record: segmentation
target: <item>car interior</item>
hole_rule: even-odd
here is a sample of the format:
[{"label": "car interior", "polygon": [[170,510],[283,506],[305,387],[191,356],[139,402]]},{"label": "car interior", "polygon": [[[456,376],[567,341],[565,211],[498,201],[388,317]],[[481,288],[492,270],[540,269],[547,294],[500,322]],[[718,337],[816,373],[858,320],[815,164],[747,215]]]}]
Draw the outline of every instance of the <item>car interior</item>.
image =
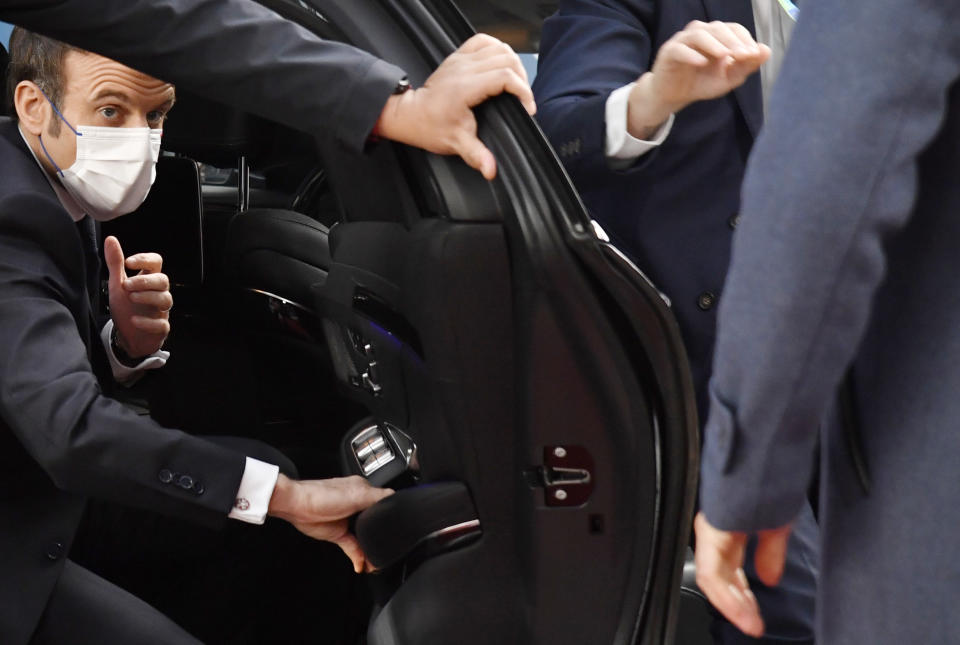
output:
[{"label": "car interior", "polygon": [[[699,446],[694,399],[683,346],[668,305],[652,283],[594,227],[558,161],[535,124],[514,99],[497,98],[477,110],[482,137],[499,161],[499,177],[490,183],[460,162],[380,140],[358,154],[331,140],[316,140],[283,124],[283,115],[252,115],[179,89],[177,104],[166,124],[156,183],[139,211],[102,226],[102,236],[117,235],[127,255],[150,250],[162,254],[174,297],[167,367],[118,394],[126,404],[164,425],[203,435],[236,435],[263,440],[288,454],[304,479],[356,474],[398,493],[357,516],[353,527],[377,573],[355,576],[337,547],[309,541],[281,522],[211,531],[93,502],[72,557],[155,605],[207,643],[368,643],[375,645],[434,643],[709,643],[710,610],[694,585],[688,545],[694,504]],[[352,43],[402,66],[416,84],[471,31],[468,22],[449,1],[361,2],[269,0],[263,4],[324,37]],[[111,528],[134,522],[157,528],[155,544],[120,542]]]}]

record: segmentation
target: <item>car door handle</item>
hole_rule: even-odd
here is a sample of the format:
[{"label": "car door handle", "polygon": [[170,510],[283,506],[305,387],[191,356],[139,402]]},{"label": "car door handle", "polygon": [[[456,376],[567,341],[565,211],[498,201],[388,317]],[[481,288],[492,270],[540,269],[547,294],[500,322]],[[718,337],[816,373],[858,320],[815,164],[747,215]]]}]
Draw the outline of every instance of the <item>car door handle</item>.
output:
[{"label": "car door handle", "polygon": [[411,558],[421,560],[472,541],[480,536],[481,530],[479,518],[466,485],[460,482],[444,482],[424,485],[401,490],[365,510],[357,517],[354,528],[356,536],[369,562],[378,568],[386,568]]}]

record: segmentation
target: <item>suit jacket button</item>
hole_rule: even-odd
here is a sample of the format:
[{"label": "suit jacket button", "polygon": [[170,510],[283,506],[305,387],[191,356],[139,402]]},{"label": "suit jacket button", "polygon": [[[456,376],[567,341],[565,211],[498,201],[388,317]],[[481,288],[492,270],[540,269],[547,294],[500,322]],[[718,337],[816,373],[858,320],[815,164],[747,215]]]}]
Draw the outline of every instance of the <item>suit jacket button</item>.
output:
[{"label": "suit jacket button", "polygon": [[740,214],[735,214],[728,219],[728,224],[731,229],[735,230],[739,224],[740,218]]},{"label": "suit jacket button", "polygon": [[50,561],[55,561],[61,558],[63,554],[64,549],[64,545],[60,542],[56,542],[51,544],[48,548],[46,552],[46,556]]},{"label": "suit jacket button", "polygon": [[194,479],[187,475],[182,475],[178,480],[178,484],[182,489],[187,490],[191,490],[194,485]]},{"label": "suit jacket button", "polygon": [[713,293],[709,292],[704,292],[698,297],[697,304],[698,308],[704,311],[708,311],[714,307],[716,301],[716,297]]},{"label": "suit jacket button", "polygon": [[158,473],[158,477],[161,482],[165,484],[169,484],[173,481],[174,477],[173,473],[168,469],[163,469]]}]

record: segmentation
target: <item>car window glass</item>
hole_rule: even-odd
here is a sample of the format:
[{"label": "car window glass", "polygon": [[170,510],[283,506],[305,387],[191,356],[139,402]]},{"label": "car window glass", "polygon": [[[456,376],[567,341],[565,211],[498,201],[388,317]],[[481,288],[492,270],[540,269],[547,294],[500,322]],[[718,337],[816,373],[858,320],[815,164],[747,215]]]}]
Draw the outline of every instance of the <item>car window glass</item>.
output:
[{"label": "car window glass", "polygon": [[[238,184],[238,173],[236,168],[221,168],[208,164],[200,164],[200,170],[201,184],[204,186],[220,186],[237,188]],[[261,174],[251,171],[250,176],[250,184],[251,188],[265,188],[265,177]]]},{"label": "car window glass", "polygon": [[[335,203],[327,192],[324,172],[318,160],[297,158],[291,153],[289,163],[277,163],[264,168],[251,167],[249,177],[249,208],[276,208],[298,211],[328,226],[337,220],[338,213]],[[239,173],[237,167],[222,168],[208,163],[199,163],[200,179],[205,204],[234,207],[238,197]]]},{"label": "car window glass", "polygon": [[457,5],[478,31],[488,33],[509,44],[519,54],[531,83],[536,75],[537,61],[537,54],[539,50],[540,32],[542,21],[556,10],[558,3],[554,0],[457,0]]}]

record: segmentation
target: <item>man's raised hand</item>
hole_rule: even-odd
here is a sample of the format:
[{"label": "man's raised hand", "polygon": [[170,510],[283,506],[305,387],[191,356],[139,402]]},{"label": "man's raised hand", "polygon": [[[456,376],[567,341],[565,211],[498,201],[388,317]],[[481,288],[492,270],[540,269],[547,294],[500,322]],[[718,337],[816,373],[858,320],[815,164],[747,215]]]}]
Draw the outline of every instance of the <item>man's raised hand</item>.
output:
[{"label": "man's raised hand", "polygon": [[[116,237],[108,236],[104,243],[104,254],[109,274],[109,301],[111,316],[117,332],[117,339],[121,349],[133,358],[145,357],[154,353],[161,348],[170,330],[169,311],[173,306],[168,277],[162,273],[162,257],[155,253],[139,253],[125,259],[121,246]],[[126,269],[140,271],[137,275],[128,278]]]},{"label": "man's raised hand", "polygon": [[736,23],[693,21],[661,46],[651,70],[639,78],[630,95],[628,113],[628,132],[639,139],[646,139],[673,113],[696,101],[721,97],[744,83],[771,56],[769,47],[757,43],[746,28]]}]

